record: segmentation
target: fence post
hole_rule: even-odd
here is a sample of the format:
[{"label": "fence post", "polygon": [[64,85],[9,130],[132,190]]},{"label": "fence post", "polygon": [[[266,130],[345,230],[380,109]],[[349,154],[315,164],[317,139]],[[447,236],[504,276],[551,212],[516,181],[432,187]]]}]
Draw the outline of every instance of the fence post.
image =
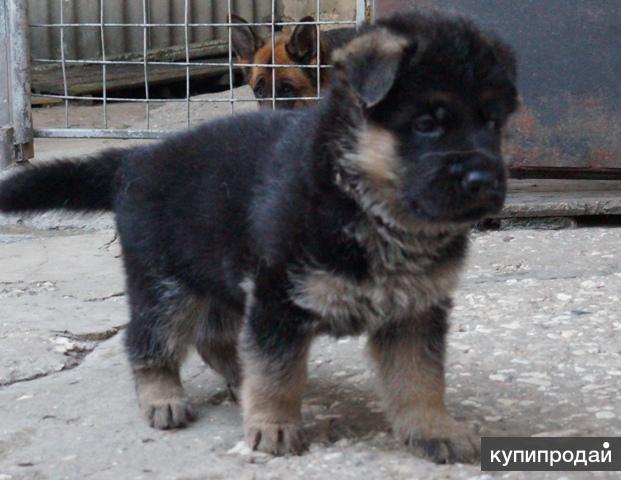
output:
[{"label": "fence post", "polygon": [[356,0],[356,22],[358,26],[371,21],[375,18],[375,0]]},{"label": "fence post", "polygon": [[0,169],[9,165],[14,159],[11,120],[11,107],[9,73],[8,25],[8,15],[6,5],[6,0],[0,0]]},{"label": "fence post", "polygon": [[[5,67],[8,79],[0,81],[8,84],[9,90],[8,96],[10,100],[8,103],[10,115],[10,123],[8,127],[12,127],[12,133],[4,136],[6,144],[8,138],[13,137],[13,161],[23,161],[33,157],[34,153],[33,134],[30,95],[31,91],[30,78],[30,58],[28,34],[29,34],[27,0],[2,0],[5,19],[4,37],[4,45],[7,49]],[[2,71],[2,66],[0,66],[0,74]]]},{"label": "fence post", "polygon": [[22,161],[34,157],[33,131],[31,111],[31,99],[29,33],[28,4],[27,0],[9,0],[9,32],[11,60],[11,69],[13,132],[16,151],[17,161]]}]

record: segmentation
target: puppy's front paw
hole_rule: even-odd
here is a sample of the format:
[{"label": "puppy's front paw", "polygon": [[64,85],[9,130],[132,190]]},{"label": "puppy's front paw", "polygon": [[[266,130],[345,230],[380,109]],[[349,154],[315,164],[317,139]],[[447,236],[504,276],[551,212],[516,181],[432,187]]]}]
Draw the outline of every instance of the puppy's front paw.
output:
[{"label": "puppy's front paw", "polygon": [[151,427],[164,430],[184,427],[195,419],[194,409],[188,399],[184,397],[174,397],[169,399],[154,400],[141,407],[146,419]]},{"label": "puppy's front paw", "polygon": [[299,424],[281,423],[251,423],[246,428],[246,441],[252,449],[275,455],[299,455],[308,449],[308,442],[305,433]]},{"label": "puppy's front paw", "polygon": [[448,418],[415,430],[402,436],[406,445],[413,450],[415,454],[439,464],[456,463],[475,463],[480,461],[480,437],[472,427],[465,423],[458,422],[452,419]]}]

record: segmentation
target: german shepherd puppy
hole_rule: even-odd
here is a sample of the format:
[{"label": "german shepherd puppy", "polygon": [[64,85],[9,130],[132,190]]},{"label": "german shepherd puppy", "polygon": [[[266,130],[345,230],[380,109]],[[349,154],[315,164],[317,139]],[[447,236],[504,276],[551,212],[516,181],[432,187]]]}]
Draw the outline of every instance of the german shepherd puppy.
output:
[{"label": "german shepherd puppy", "polygon": [[491,33],[483,33],[465,19],[404,13],[364,28],[356,38],[333,56],[336,65],[330,94],[314,108],[289,111],[263,111],[216,120],[154,144],[104,152],[89,159],[60,161],[19,171],[0,184],[0,210],[6,212],[36,211],[56,208],[81,211],[111,210],[115,213],[122,246],[131,318],[125,337],[140,406],[151,426],[165,430],[185,425],[194,417],[178,372],[188,347],[195,345],[205,361],[234,386],[240,385],[246,441],[253,449],[280,455],[304,452],[307,443],[301,424],[301,403],[307,376],[307,358],[312,339],[319,334],[338,336],[368,333],[369,354],[376,368],[387,415],[397,436],[412,450],[439,463],[477,460],[479,439],[468,426],[451,419],[445,406],[444,355],[451,298],[466,253],[470,226],[486,215],[500,211],[505,197],[506,174],[501,153],[502,128],[517,105],[515,59],[509,47]]},{"label": "german shepherd puppy", "polygon": [[[274,35],[274,65],[317,65],[317,29],[313,23],[297,25],[290,35],[280,31]],[[241,17],[232,14],[231,22],[240,25],[232,27],[231,33],[233,48],[240,63],[251,64],[272,64],[272,38],[262,38],[258,31]],[[318,97],[318,77],[316,68],[304,68],[282,67],[275,69],[275,93],[278,98]],[[252,66],[243,69],[246,81],[252,89],[261,108],[272,108],[272,102],[267,100],[272,97],[272,68]],[[319,59],[321,65],[330,65],[332,53],[335,49],[344,45],[355,36],[356,31],[352,28],[341,28],[320,32],[320,52]],[[276,108],[290,109],[313,105],[313,100],[276,100]],[[322,68],[319,77],[319,85],[322,90],[330,84],[331,70]],[[299,22],[314,22],[313,16],[305,16]]]}]

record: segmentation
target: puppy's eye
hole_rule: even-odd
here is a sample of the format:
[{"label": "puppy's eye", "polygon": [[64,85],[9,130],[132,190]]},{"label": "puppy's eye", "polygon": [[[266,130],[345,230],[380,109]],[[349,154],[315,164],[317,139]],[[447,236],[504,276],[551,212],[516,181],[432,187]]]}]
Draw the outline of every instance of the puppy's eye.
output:
[{"label": "puppy's eye", "polygon": [[415,119],[414,125],[414,129],[419,133],[427,135],[438,135],[442,133],[443,129],[438,120],[431,115],[421,115]]},{"label": "puppy's eye", "polygon": [[440,122],[442,122],[448,119],[449,115],[449,113],[447,109],[442,106],[438,106],[434,111],[434,115],[436,119]]},{"label": "puppy's eye", "polygon": [[498,130],[500,126],[500,121],[494,118],[488,118],[486,121],[485,125],[486,129],[491,130]]},{"label": "puppy's eye", "polygon": [[482,120],[484,123],[485,128],[491,131],[497,131],[502,127],[503,123],[503,116],[501,112],[499,112],[497,108],[492,107],[488,108],[485,108],[481,113]]}]

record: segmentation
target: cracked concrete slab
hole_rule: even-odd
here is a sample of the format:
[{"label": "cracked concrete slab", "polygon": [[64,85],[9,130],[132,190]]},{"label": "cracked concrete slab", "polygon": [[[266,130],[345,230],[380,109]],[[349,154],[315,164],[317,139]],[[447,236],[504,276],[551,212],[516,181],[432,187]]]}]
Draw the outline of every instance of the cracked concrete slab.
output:
[{"label": "cracked concrete slab", "polygon": [[82,353],[93,347],[89,342],[67,338],[63,333],[66,329],[75,335],[111,330],[126,322],[126,308],[123,296],[124,287],[119,263],[116,259],[119,254],[118,242],[109,243],[114,237],[113,230],[82,236],[80,232],[34,231],[18,234],[13,230],[6,234],[0,229],[0,309],[4,312],[0,317],[0,347],[5,360],[0,363],[0,385],[38,377],[74,366]]},{"label": "cracked concrete slab", "polygon": [[[535,478],[526,473],[487,473],[470,465],[437,466],[409,455],[389,434],[364,356],[364,338],[321,339],[313,348],[310,364],[310,381],[304,404],[304,420],[313,440],[311,451],[302,457],[276,458],[249,452],[243,443],[239,407],[229,401],[223,382],[193,355],[183,371],[184,382],[199,411],[198,421],[185,430],[162,432],[149,429],[139,415],[122,344],[122,331],[114,330],[127,321],[118,246],[112,229],[41,230],[5,225],[0,231],[0,380],[0,479],[134,479],[221,479],[430,478],[446,479]],[[619,257],[621,229],[579,229],[555,231],[513,230],[475,234],[469,263],[456,299],[448,353],[448,402],[455,416],[473,421],[484,435],[621,435],[621,261]],[[565,473],[566,478],[616,478],[617,473]],[[536,478],[561,478],[552,472]]]}]

